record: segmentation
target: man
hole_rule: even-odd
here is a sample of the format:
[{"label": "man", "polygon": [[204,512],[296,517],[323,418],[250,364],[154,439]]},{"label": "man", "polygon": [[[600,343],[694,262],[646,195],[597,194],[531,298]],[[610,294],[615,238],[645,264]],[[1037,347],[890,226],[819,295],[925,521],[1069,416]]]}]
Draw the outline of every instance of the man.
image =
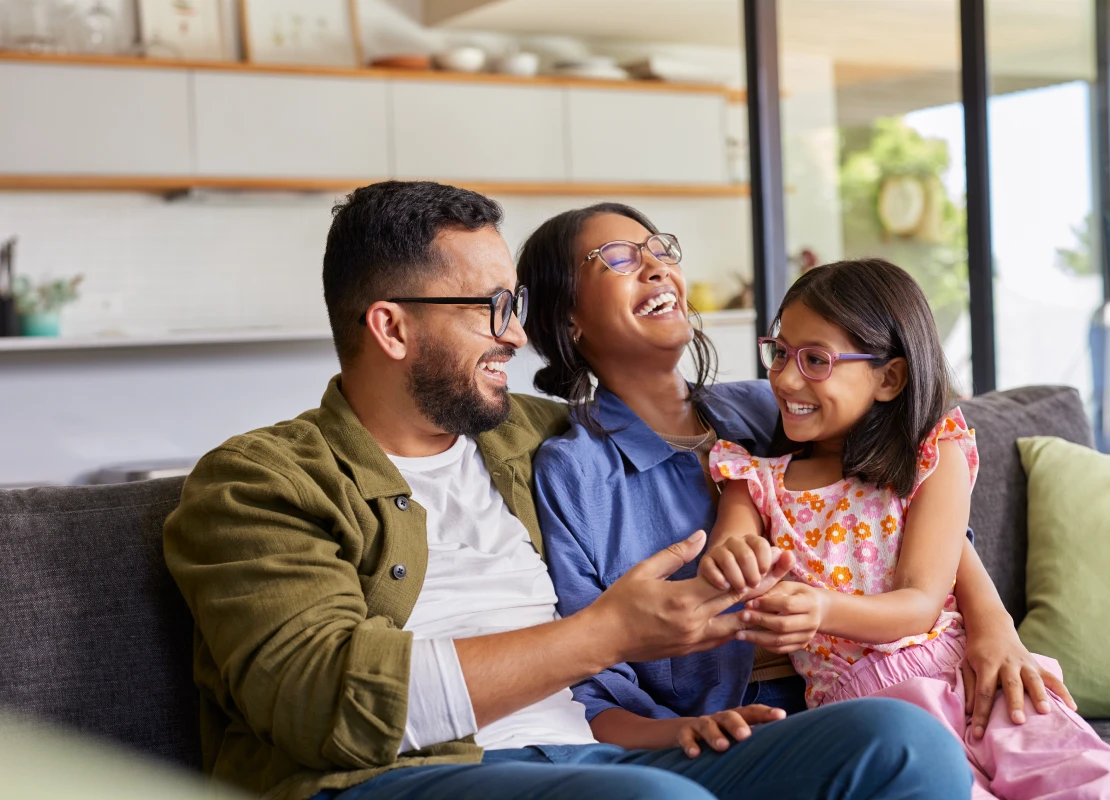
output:
[{"label": "man", "polygon": [[[341,367],[318,408],[287,422],[233,438],[198,463],[165,530],[166,560],[192,610],[198,627],[195,674],[203,695],[205,761],[214,776],[270,797],[357,800],[390,797],[760,797],[773,792],[788,796],[955,798],[969,793],[970,777],[959,746],[924,711],[882,700],[848,703],[765,725],[724,752],[689,759],[679,750],[630,752],[596,742],[568,687],[617,662],[671,657],[723,644],[742,627],[736,615],[723,613],[739,599],[700,582],[666,580],[705,544],[700,533],[638,565],[582,612],[558,620],[531,494],[531,457],[544,438],[566,429],[566,411],[556,403],[508,394],[503,366],[526,341],[520,323],[527,301],[498,228],[502,214],[496,203],[471,192],[431,183],[389,182],[359,189],[336,209],[324,259],[324,293]],[[742,713],[754,725],[777,717],[756,706]]]}]

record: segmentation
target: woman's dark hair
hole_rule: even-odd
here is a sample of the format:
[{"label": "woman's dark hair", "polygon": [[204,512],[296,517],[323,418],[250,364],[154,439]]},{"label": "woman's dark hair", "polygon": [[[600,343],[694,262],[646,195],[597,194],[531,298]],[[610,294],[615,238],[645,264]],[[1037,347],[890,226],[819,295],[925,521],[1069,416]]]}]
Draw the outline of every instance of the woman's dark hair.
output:
[{"label": "woman's dark hair", "polygon": [[[576,259],[576,241],[587,220],[599,214],[616,214],[632,219],[654,234],[660,232],[644,214],[624,204],[607,202],[580,209],[569,210],[547,220],[524,242],[518,255],[518,277],[529,290],[529,313],[524,328],[530,342],[546,363],[533,378],[536,389],[546,394],[563,398],[573,406],[585,406],[592,398],[591,367],[575,347],[570,334],[570,316],[577,299],[579,263]],[[695,398],[716,374],[716,351],[700,325],[701,321],[695,309],[687,307],[694,329],[691,346],[696,374],[690,396]],[[599,433],[603,430],[592,414],[586,414],[584,423],[592,432]]]},{"label": "woman's dark hair", "polygon": [[[778,331],[784,310],[797,301],[844,330],[860,351],[879,356],[883,360],[868,362],[877,368],[900,356],[906,359],[909,379],[899,396],[889,402],[876,402],[847,435],[842,454],[842,473],[881,486],[891,486],[899,497],[908,497],[915,483],[919,447],[953,402],[952,381],[931,311],[921,288],[906,271],[883,259],[871,258],[833,263],[807,271],[789,289],[772,324],[772,331]],[[799,444],[790,441],[785,435],[780,414],[772,447],[772,455],[780,455],[799,450]]]}]

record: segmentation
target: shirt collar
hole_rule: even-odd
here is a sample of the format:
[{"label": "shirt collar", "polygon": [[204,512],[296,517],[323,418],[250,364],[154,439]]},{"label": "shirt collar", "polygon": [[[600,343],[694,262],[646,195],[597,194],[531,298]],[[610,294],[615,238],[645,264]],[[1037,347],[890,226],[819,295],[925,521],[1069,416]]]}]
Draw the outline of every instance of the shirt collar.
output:
[{"label": "shirt collar", "polygon": [[[627,460],[640,472],[648,470],[669,459],[678,452],[647,425],[617,395],[599,385],[591,411]],[[750,449],[755,445],[749,425],[726,403],[719,400],[710,386],[696,402],[696,407],[713,429],[718,437],[727,439]]]},{"label": "shirt collar", "polygon": [[[340,387],[340,375],[331,379],[321,401],[317,423],[321,432],[337,459],[347,466],[363,498],[367,500],[410,493],[410,488],[394,464],[362,424],[342,393]],[[479,434],[476,438],[478,449],[487,460],[506,462],[531,456],[543,438],[528,421],[526,412],[510,394],[511,408],[509,418],[495,429]]]}]

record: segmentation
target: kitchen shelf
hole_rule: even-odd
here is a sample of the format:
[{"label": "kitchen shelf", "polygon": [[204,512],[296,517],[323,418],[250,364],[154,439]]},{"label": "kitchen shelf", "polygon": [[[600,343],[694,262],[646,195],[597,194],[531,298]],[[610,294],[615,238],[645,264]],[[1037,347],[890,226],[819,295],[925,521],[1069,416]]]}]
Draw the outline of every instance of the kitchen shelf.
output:
[{"label": "kitchen shelf", "polygon": [[[184,193],[192,189],[264,192],[347,192],[359,187],[387,179],[381,177],[321,179],[189,176],[53,175],[46,174],[18,175],[0,175],[0,191],[106,191],[141,192],[172,195]],[[747,197],[750,193],[749,184],[666,184],[599,182],[567,182],[469,181],[453,179],[447,182],[487,195],[567,196],[713,197]]]},{"label": "kitchen shelf", "polygon": [[413,70],[367,67],[363,68],[296,65],[259,64],[229,61],[159,59],[118,56],[64,55],[45,55],[12,51],[0,51],[0,62],[17,62],[41,64],[60,64],[99,67],[118,67],[142,69],[179,69],[245,73],[447,82],[520,85],[591,89],[608,89],[722,95],[731,102],[744,102],[747,92],[717,84],[710,84],[641,80],[604,80],[542,75],[524,77],[491,73],[467,73],[432,70]]},{"label": "kitchen shelf", "polygon": [[164,347],[250,343],[313,341],[331,341],[331,332],[323,329],[245,328],[235,329],[195,330],[172,332],[155,335],[110,335],[79,337],[0,337],[0,354],[11,352],[59,351]]}]

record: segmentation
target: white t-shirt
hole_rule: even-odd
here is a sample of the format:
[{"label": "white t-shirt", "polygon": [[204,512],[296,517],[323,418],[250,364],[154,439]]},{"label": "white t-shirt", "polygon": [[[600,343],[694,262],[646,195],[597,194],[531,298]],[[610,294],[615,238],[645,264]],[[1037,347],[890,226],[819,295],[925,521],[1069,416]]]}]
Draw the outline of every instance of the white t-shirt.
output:
[{"label": "white t-shirt", "polygon": [[440,454],[422,458],[389,457],[411,487],[412,498],[426,510],[429,553],[425,582],[405,628],[414,634],[409,690],[409,712],[401,752],[475,733],[477,743],[486,749],[508,749],[540,744],[594,744],[584,709],[568,688],[477,730],[473,710],[452,640],[524,628],[556,620],[556,595],[545,565],[534,548],[525,527],[508,509],[472,439],[460,436],[452,447]]}]

